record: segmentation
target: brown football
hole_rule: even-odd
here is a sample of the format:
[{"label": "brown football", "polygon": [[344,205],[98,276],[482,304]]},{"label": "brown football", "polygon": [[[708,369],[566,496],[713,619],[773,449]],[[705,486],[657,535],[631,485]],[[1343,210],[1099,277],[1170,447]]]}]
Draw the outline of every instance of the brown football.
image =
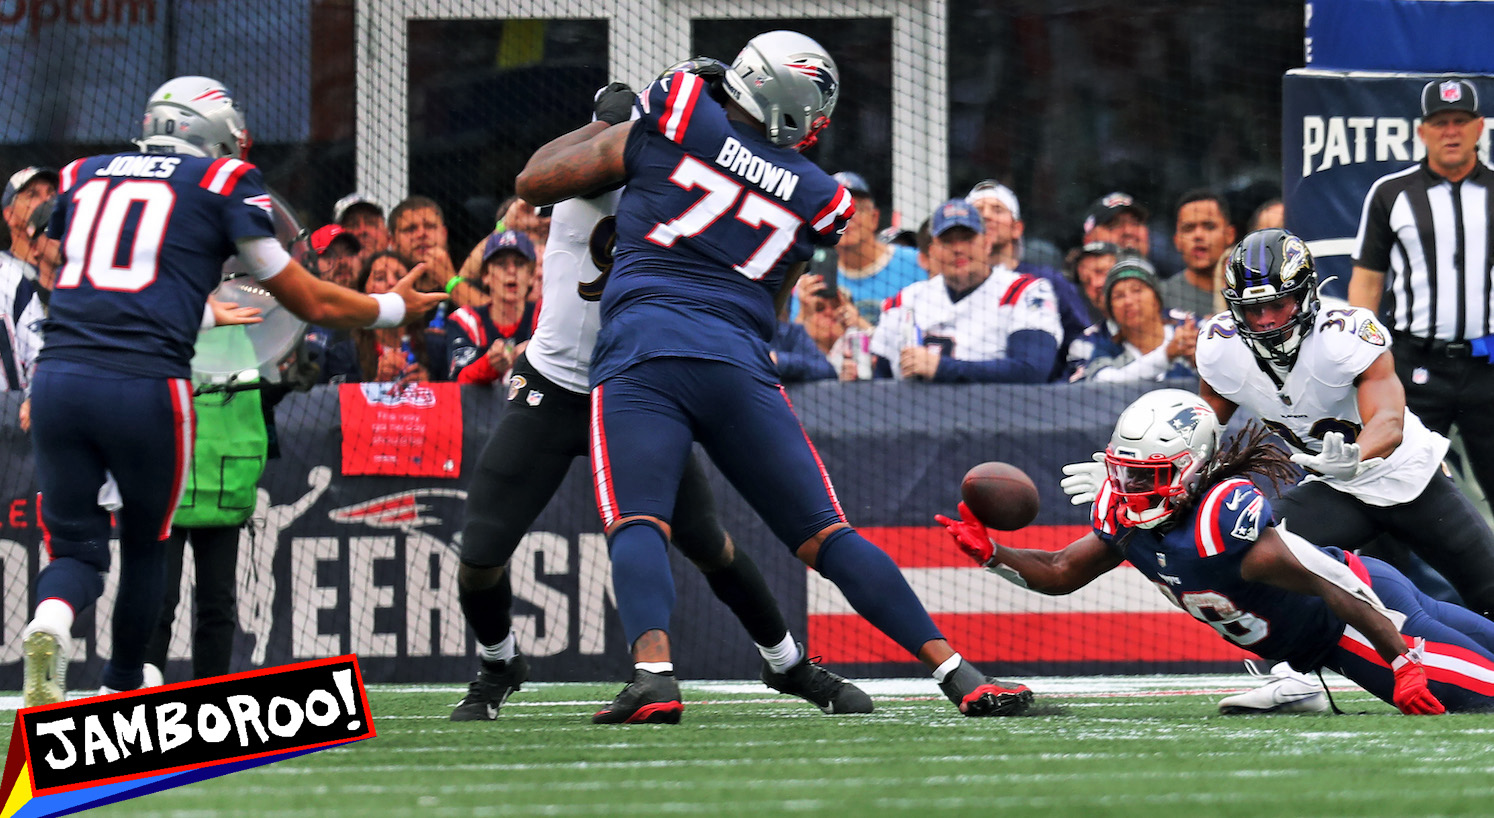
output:
[{"label": "brown football", "polygon": [[1009,464],[1000,462],[985,462],[971,468],[962,479],[961,497],[978,519],[989,528],[1006,531],[1018,530],[1030,524],[1039,511],[1039,496],[1035,484],[1023,471]]}]

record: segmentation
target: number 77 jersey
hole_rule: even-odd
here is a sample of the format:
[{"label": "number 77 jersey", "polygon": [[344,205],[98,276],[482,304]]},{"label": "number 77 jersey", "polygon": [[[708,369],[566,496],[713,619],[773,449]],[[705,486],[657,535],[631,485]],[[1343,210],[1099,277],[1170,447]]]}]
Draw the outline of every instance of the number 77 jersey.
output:
[{"label": "number 77 jersey", "polygon": [[[653,83],[639,96],[639,112],[625,147],[627,186],[618,205],[616,263],[602,298],[603,328],[594,365],[593,383],[641,359],[663,355],[741,362],[750,350],[759,349],[764,362],[776,323],[772,300],[790,265],[809,259],[816,245],[835,245],[855,208],[850,193],[798,152],[771,144],[758,125],[732,121],[704,81],[690,73],[674,73]],[[626,313],[628,323],[646,321],[647,331],[622,339],[613,323]]]},{"label": "number 77 jersey", "polygon": [[238,159],[133,152],[80,159],[62,168],[58,204],[47,233],[60,241],[63,264],[59,267],[44,332],[46,341],[38,360],[68,360],[143,377],[187,378],[207,296],[221,281],[223,263],[237,253],[236,239],[274,236],[271,201],[254,166]]}]

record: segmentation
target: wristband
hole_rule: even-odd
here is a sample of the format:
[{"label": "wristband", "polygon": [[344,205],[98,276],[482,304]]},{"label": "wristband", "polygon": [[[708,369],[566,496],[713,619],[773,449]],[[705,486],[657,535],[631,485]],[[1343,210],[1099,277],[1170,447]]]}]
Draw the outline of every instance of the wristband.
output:
[{"label": "wristband", "polygon": [[212,328],[216,326],[216,320],[210,303],[205,303],[204,310],[204,314],[200,326],[200,330],[204,330]]},{"label": "wristband", "polygon": [[370,296],[378,303],[379,311],[377,319],[369,324],[367,328],[374,329],[393,328],[401,325],[404,321],[406,309],[403,297],[396,293],[379,293]]},{"label": "wristband", "polygon": [[1391,664],[1392,671],[1398,671],[1406,665],[1412,663],[1409,654],[1401,654],[1394,659]]},{"label": "wristband", "polygon": [[459,275],[455,275],[450,279],[449,279],[444,288],[446,294],[450,295],[457,286],[462,283],[462,277]]}]

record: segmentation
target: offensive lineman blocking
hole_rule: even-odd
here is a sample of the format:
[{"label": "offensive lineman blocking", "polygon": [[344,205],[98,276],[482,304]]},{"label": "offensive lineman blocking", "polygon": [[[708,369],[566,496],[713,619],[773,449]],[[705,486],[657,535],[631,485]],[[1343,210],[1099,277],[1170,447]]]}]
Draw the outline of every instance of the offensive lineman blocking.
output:
[{"label": "offensive lineman blocking", "polygon": [[[523,535],[558,489],[573,459],[587,456],[590,402],[587,396],[589,363],[600,322],[598,296],[613,263],[610,245],[619,190],[567,200],[555,205],[545,255],[542,309],[530,343],[516,361],[507,392],[508,408],[484,449],[468,495],[457,586],[464,615],[477,636],[483,667],[450,717],[453,721],[492,720],[508,697],[527,678],[528,662],[519,652],[511,621],[512,581],[506,566]],[[692,455],[679,486],[672,543],[700,569],[714,593],[735,613],[765,658],[762,679],[771,688],[807,699],[828,713],[870,713],[874,704],[863,691],[815,663],[793,638],[754,561],[732,543],[715,518],[712,493],[703,471]],[[677,719],[683,705],[675,698],[641,712],[604,710],[596,715],[600,722]],[[698,58],[675,68],[689,70],[714,62]],[[632,104],[624,104],[613,115],[625,120]]]},{"label": "offensive lineman blocking", "polygon": [[777,312],[816,245],[834,245],[855,207],[848,192],[801,154],[829,122],[839,91],[838,68],[818,43],[795,32],[775,31],[753,38],[717,86],[686,72],[661,78],[641,94],[639,120],[611,126],[593,124],[558,138],[536,152],[516,182],[520,195],[537,206],[627,182],[618,211],[617,262],[602,298],[602,325],[592,363],[592,455],[600,513],[608,534],[621,619],[638,667],[612,708],[638,710],[678,694],[650,668],[670,666],[668,630],[674,597],[665,549],[671,531],[673,499],[693,441],[698,440],[737,490],[795,555],[835,583],[857,611],[932,669],[944,692],[968,716],[1008,715],[1027,709],[1032,691],[988,678],[951,648],[889,557],[848,525],[819,458],[787,400],[767,351]]}]

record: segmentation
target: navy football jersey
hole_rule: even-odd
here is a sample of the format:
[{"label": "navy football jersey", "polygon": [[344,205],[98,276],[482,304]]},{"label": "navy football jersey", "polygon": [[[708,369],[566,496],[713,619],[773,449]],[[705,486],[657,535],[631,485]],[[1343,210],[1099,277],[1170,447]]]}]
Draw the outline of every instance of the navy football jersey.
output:
[{"label": "navy football jersey", "polygon": [[592,384],[639,361],[664,356],[716,359],[746,366],[777,382],[767,349],[777,324],[772,301],[790,265],[809,259],[815,246],[836,244],[854,208],[851,195],[831,177],[794,150],[773,145],[756,125],[730,121],[704,81],[692,74],[677,73],[654,82],[638,98],[639,114],[625,148],[627,186],[618,205],[615,264],[602,298],[602,326],[592,364]]},{"label": "navy football jersey", "polygon": [[236,159],[132,152],[79,159],[62,169],[57,207],[47,233],[60,241],[63,263],[58,269],[40,360],[70,360],[133,375],[168,378],[187,377],[207,297],[220,282],[224,262],[237,253],[236,239],[273,236],[272,205],[257,167]]},{"label": "navy football jersey", "polygon": [[[1234,644],[1275,661],[1289,660],[1300,667],[1315,666],[1334,645],[1345,626],[1320,597],[1295,593],[1268,584],[1244,580],[1240,574],[1241,562],[1264,528],[1274,525],[1270,503],[1248,479],[1232,478],[1215,485],[1200,498],[1187,523],[1165,532],[1120,527],[1115,519],[1116,499],[1107,480],[1093,505],[1092,524],[1101,541],[1123,550],[1125,558],[1163,592],[1172,602]],[[1323,548],[1333,558],[1343,563],[1343,552],[1335,548]]]}]

